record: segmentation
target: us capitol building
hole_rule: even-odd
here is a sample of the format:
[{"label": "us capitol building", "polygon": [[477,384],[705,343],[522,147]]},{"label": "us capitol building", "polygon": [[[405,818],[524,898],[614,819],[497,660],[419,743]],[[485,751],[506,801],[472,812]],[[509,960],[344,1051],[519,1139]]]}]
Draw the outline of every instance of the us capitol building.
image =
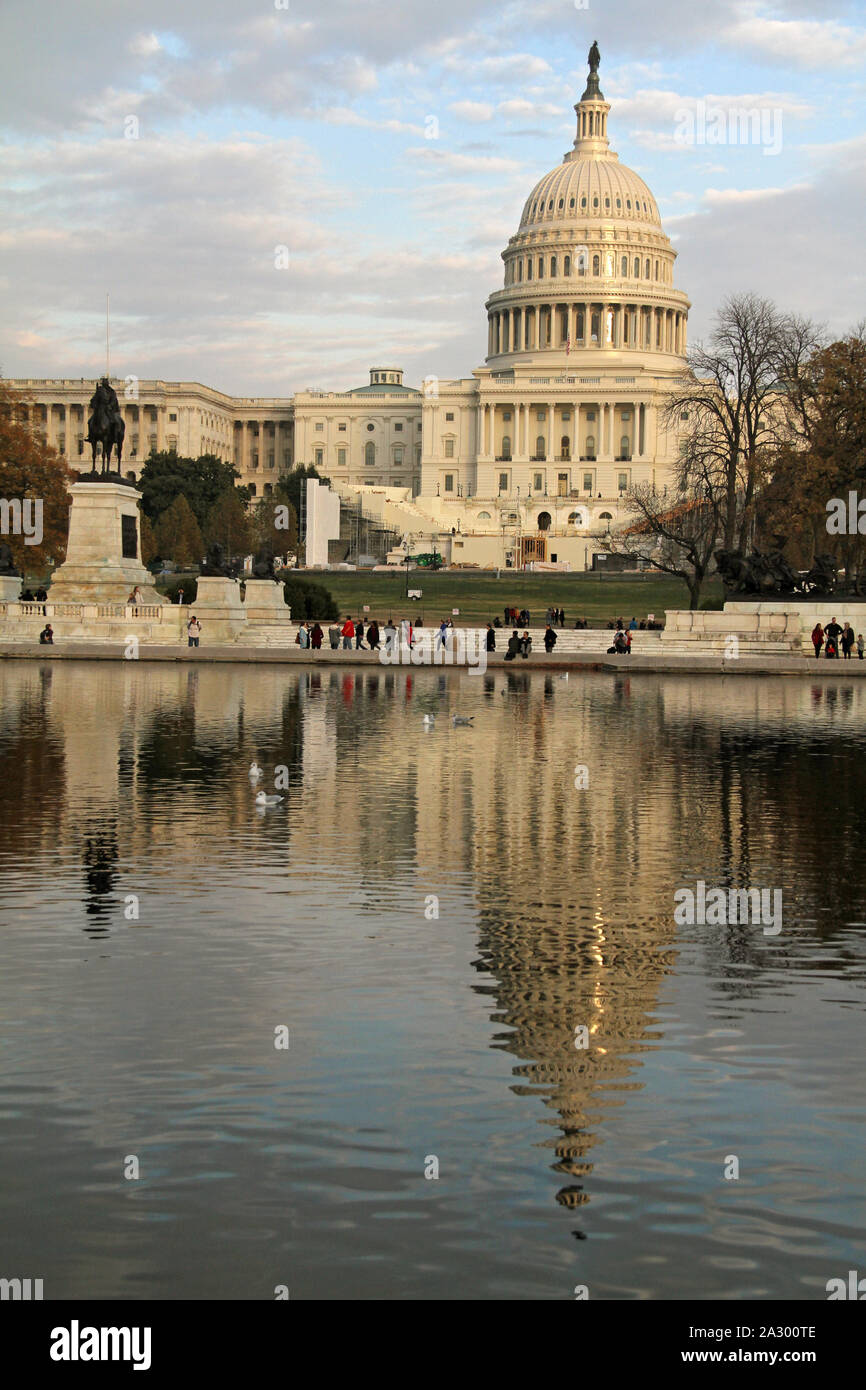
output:
[{"label": "us capitol building", "polygon": [[[345,498],[361,499],[362,510],[407,536],[414,551],[438,545],[451,564],[555,564],[584,569],[604,534],[621,522],[623,494],[638,481],[667,487],[680,441],[662,425],[663,400],[684,365],[689,298],[674,285],[674,252],[651,191],[639,176],[620,163],[608,140],[609,105],[600,89],[594,45],[586,88],[576,107],[576,139],[560,164],[538,181],[526,200],[517,230],[503,252],[504,282],[487,300],[487,359],[468,379],[426,378],[419,390],[406,386],[399,367],[371,368],[369,383],[345,392],[302,391],[289,398],[236,398],[193,382],[114,380],[126,423],[125,464],[135,477],[152,449],[174,449],[189,457],[209,452],[234,464],[255,498],[268,498],[280,473],[299,463],[315,465]],[[18,380],[11,383],[33,395],[46,437],[74,466],[85,453],[90,380]]]}]

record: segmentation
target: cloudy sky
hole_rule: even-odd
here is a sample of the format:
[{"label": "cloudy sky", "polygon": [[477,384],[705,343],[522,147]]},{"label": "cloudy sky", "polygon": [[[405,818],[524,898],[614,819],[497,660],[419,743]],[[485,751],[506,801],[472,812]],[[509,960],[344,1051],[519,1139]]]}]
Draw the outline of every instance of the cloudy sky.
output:
[{"label": "cloudy sky", "polygon": [[[866,16],[863,1],[721,0],[706,6],[691,0],[494,0],[142,0],[134,5],[94,0],[36,6],[29,0],[0,3],[0,373],[6,376],[92,376],[104,367],[104,294],[111,292],[113,373],[200,381],[234,394],[286,395],[299,388],[361,385],[371,364],[402,365],[408,381],[465,375],[482,362],[486,346],[485,296],[502,283],[501,254],[532,186],[571,147],[589,44],[598,39],[612,146],[651,185],[678,253],[677,281],[692,297],[691,337],[702,336],[724,294],[752,288],[843,332],[866,314],[863,237],[866,196]],[[755,144],[732,141],[729,111],[742,106],[763,112],[764,134]]]}]

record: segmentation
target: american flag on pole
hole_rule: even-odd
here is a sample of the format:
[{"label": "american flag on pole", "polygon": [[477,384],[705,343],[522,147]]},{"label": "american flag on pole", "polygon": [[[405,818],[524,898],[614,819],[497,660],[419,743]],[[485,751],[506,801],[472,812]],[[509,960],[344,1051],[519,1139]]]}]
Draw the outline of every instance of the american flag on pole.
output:
[{"label": "american flag on pole", "polygon": [[569,355],[571,343],[570,342],[570,338],[568,338],[566,344],[566,355]]}]

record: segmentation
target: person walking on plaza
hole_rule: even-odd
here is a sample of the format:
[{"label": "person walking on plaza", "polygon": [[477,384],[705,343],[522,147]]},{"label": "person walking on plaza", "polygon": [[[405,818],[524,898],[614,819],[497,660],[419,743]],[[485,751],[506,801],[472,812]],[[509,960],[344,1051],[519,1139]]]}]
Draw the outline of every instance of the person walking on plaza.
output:
[{"label": "person walking on plaza", "polygon": [[397,635],[397,631],[392,618],[389,618],[384,628],[385,642],[385,650],[388,655],[393,653]]},{"label": "person walking on plaza", "polygon": [[811,640],[814,647],[816,659],[820,657],[821,650],[824,644],[824,630],[819,620],[811,632]]},{"label": "person walking on plaza", "polygon": [[310,644],[312,649],[318,651],[321,649],[324,633],[320,625],[317,621],[313,627],[310,634]]},{"label": "person walking on plaza", "polygon": [[857,635],[856,643],[859,659],[863,661],[864,655],[864,638],[862,633]]},{"label": "person walking on plaza", "polygon": [[188,646],[198,648],[200,643],[201,625],[194,614],[190,620],[187,625],[188,639]]},{"label": "person walking on plaza", "polygon": [[437,650],[443,648],[447,650],[449,626],[447,619],[443,618],[439,626],[437,637]]},{"label": "person walking on plaza", "polygon": [[486,641],[486,652],[495,652],[496,648],[496,635],[494,626],[490,623],[487,624]]},{"label": "person walking on plaza", "polygon": [[329,627],[328,632],[330,645],[331,649],[335,650],[339,649],[341,633],[341,629],[335,620]]},{"label": "person walking on plaza", "polygon": [[353,640],[355,633],[355,628],[351,617],[347,616],[341,631],[343,642],[343,650],[351,650]]},{"label": "person walking on plaza", "polygon": [[378,624],[376,620],[372,620],[369,625],[367,631],[367,640],[371,651],[378,651],[380,647],[380,634]]},{"label": "person walking on plaza", "polygon": [[557,641],[557,635],[552,626],[548,623],[544,635],[544,644],[546,653],[550,654],[555,646]]},{"label": "person walking on plaza", "polygon": [[359,619],[357,624],[355,626],[355,640],[356,650],[367,649],[364,643],[364,624],[363,619]]}]

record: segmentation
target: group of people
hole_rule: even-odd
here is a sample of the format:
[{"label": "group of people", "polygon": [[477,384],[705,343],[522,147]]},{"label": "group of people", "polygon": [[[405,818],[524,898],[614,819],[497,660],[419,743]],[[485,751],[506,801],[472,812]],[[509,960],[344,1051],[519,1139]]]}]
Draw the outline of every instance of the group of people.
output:
[{"label": "group of people", "polygon": [[840,649],[844,659],[850,659],[853,648],[856,646],[859,659],[864,658],[864,634],[855,635],[848,621],[841,627],[834,616],[824,628],[820,622],[816,623],[811,635],[816,659],[820,658],[822,647],[826,658],[838,659]]},{"label": "group of people", "polygon": [[532,639],[528,631],[524,630],[522,638],[518,629],[514,629],[508,641],[505,657],[505,661],[513,661],[519,654],[524,660],[528,658],[532,648]]},{"label": "group of people", "polygon": [[35,592],[27,588],[20,594],[20,602],[34,602],[43,603],[47,601],[47,592],[44,587],[38,587]]},{"label": "group of people", "polygon": [[[391,650],[398,637],[398,629],[390,617],[381,629],[376,619],[354,619],[347,614],[342,624],[337,619],[328,626],[327,633],[331,650],[361,650],[376,651],[381,650],[383,639],[387,650]],[[295,640],[302,650],[319,651],[323,646],[325,631],[318,621],[301,621]],[[402,644],[410,648],[414,645],[414,628],[411,620],[403,619],[400,624],[400,635]],[[444,619],[438,635],[441,641],[443,629],[447,632],[451,625]]]}]

